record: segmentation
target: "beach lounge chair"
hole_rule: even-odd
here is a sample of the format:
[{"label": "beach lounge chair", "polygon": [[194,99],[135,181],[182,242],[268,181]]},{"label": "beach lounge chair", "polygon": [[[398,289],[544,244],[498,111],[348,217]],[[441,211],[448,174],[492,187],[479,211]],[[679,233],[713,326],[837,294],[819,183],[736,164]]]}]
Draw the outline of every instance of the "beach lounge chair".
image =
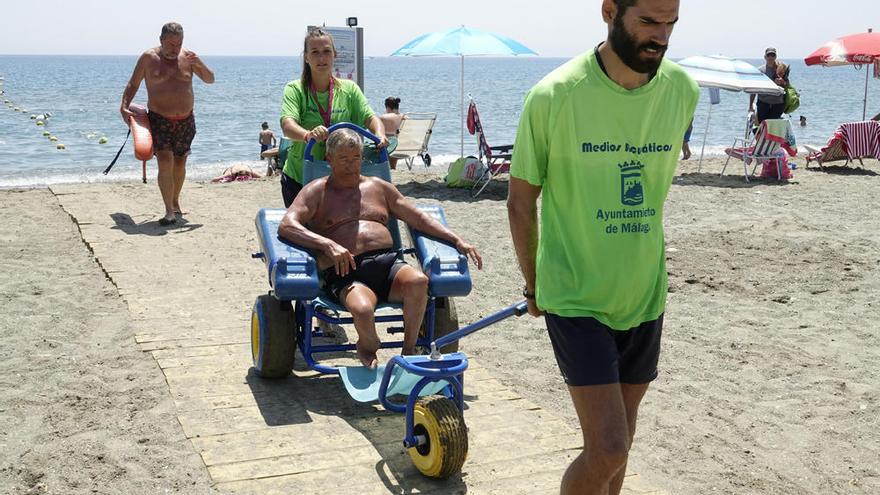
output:
[{"label": "beach lounge chair", "polygon": [[280,169],[284,166],[291,143],[290,139],[286,137],[281,137],[278,146],[267,150],[261,153],[261,158],[267,158],[275,162],[276,168]]},{"label": "beach lounge chair", "polygon": [[[797,151],[794,145],[794,138],[790,122],[786,119],[767,119],[761,123],[753,139],[745,138],[735,138],[733,145],[725,150],[728,157],[721,172],[722,177],[732,157],[743,161],[745,181],[749,181],[749,176],[753,175],[758,165],[774,159],[777,167],[777,177],[781,179],[785,177],[783,173],[783,159],[785,151],[791,156],[796,156]],[[750,174],[747,166],[753,161],[755,162]]]},{"label": "beach lounge chair", "polygon": [[807,168],[813,160],[818,163],[821,169],[825,169],[823,164],[834,161],[845,160],[847,165],[857,159],[864,168],[863,158],[880,158],[880,123],[876,119],[867,121],[846,123],[840,125],[824,147],[819,150],[809,146],[805,147],[811,152],[807,155]]},{"label": "beach lounge chair", "polygon": [[397,137],[397,147],[390,156],[406,163],[407,166],[411,171],[415,157],[420,156],[426,167],[430,166],[432,157],[426,152],[436,118],[436,113],[406,113],[400,125]]},{"label": "beach lounge chair", "polygon": [[467,126],[469,133],[477,137],[479,160],[484,164],[484,171],[475,181],[472,187],[472,197],[479,195],[493,178],[503,173],[509,172],[510,162],[512,155],[513,145],[490,146],[487,141],[482,126],[479,114],[474,99],[470,98],[467,117]]}]

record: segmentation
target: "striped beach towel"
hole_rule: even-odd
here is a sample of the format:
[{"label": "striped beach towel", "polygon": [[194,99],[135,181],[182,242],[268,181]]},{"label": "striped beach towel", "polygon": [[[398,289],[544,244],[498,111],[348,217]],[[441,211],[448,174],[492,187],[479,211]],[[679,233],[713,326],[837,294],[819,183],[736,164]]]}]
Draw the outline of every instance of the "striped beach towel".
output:
[{"label": "striped beach towel", "polygon": [[854,122],[841,124],[839,131],[842,138],[846,145],[846,151],[850,160],[861,158],[876,158],[880,157],[880,122],[872,120],[868,121]]},{"label": "striped beach towel", "polygon": [[725,149],[725,153],[735,158],[744,159],[749,164],[753,158],[774,158],[781,152],[780,148],[784,149],[791,156],[796,156],[797,152],[794,135],[790,123],[787,119],[768,119],[762,122],[757,132],[753,146],[732,148]]}]

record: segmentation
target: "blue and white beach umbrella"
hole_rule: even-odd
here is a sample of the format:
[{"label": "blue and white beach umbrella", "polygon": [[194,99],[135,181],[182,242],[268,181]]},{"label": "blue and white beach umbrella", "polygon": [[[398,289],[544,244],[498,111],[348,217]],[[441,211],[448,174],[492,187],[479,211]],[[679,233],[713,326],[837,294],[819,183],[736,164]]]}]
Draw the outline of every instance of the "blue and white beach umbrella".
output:
[{"label": "blue and white beach umbrella", "polygon": [[701,164],[705,147],[706,138],[711,117],[712,106],[721,100],[716,90],[721,89],[736,92],[745,92],[751,94],[781,95],[785,91],[748,62],[719,55],[710,56],[694,56],[683,59],[677,62],[701,87],[710,88],[710,91],[715,91],[709,108],[700,159]]},{"label": "blue and white beach umbrella", "polygon": [[744,92],[752,94],[770,94],[781,95],[785,91],[748,62],[719,55],[712,56],[694,56],[683,59],[677,62],[701,87],[722,89],[735,92]]},{"label": "blue and white beach umbrella", "polygon": [[502,35],[477,29],[462,27],[425,34],[413,39],[391,54],[391,56],[458,56],[461,60],[461,153],[463,157],[464,129],[464,56],[500,56],[537,55],[537,53],[518,42]]}]

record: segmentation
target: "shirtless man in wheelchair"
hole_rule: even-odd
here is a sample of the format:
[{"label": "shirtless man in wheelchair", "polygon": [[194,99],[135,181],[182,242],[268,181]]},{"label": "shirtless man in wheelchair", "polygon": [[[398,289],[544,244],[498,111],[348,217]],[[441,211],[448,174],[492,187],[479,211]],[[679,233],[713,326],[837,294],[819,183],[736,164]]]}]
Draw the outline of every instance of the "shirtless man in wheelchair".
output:
[{"label": "shirtless man in wheelchair", "polygon": [[400,193],[394,185],[381,179],[361,175],[362,153],[362,137],[350,129],[338,129],[331,134],[326,143],[326,156],[330,166],[330,176],[310,182],[304,187],[286,213],[279,227],[279,235],[286,240],[312,250],[316,255],[325,290],[334,297],[351,313],[358,336],[357,355],[364,366],[375,369],[380,342],[375,328],[374,313],[378,301],[403,303],[404,331],[403,355],[414,354],[416,342],[428,300],[428,276],[401,260],[387,225],[390,216],[394,216],[419,231],[452,244],[481,269],[481,256],[475,248],[443,225],[419,210]]}]

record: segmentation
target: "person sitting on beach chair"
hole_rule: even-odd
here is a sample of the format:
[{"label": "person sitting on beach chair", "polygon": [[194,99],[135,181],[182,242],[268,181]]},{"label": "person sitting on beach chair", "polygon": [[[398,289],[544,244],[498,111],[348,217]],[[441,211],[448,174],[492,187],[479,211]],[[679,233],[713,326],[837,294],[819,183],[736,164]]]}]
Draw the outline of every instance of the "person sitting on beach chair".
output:
[{"label": "person sitting on beach chair", "polygon": [[390,183],[380,179],[361,175],[362,153],[362,137],[350,129],[338,129],[327,139],[326,154],[330,167],[330,175],[307,183],[287,211],[278,229],[279,237],[301,246],[314,250],[326,292],[336,298],[351,313],[358,336],[357,355],[363,365],[373,369],[377,364],[377,352],[380,345],[373,314],[379,301],[402,302],[404,318],[404,340],[402,355],[414,354],[416,341],[428,300],[428,278],[419,270],[403,262],[398,251],[393,249],[393,240],[387,224],[393,215],[420,232],[452,243],[459,252],[467,256],[481,269],[481,256],[474,247],[412,204]]}]

